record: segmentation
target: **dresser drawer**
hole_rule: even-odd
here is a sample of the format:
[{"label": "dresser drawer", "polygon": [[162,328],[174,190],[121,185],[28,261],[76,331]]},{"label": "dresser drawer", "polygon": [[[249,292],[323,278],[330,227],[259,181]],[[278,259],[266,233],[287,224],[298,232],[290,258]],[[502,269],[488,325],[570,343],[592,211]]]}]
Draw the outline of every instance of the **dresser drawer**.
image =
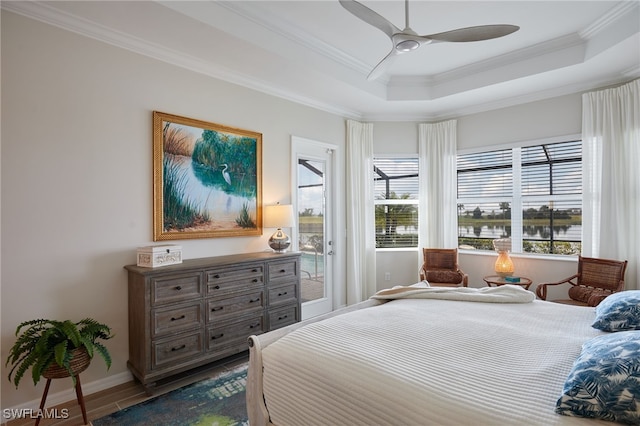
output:
[{"label": "dresser drawer", "polygon": [[203,346],[203,333],[199,331],[191,334],[185,335],[167,340],[162,341],[152,342],[153,351],[152,368],[160,367],[167,364],[171,364],[189,358],[198,356],[204,353]]},{"label": "dresser drawer", "polygon": [[298,264],[297,260],[287,260],[289,261],[277,262],[269,263],[268,268],[268,283],[270,284],[279,282],[286,280],[293,280],[297,279],[298,269]]},{"label": "dresser drawer", "polygon": [[276,306],[287,303],[295,303],[298,298],[298,286],[296,282],[293,282],[286,285],[279,286],[274,288],[269,288],[268,292],[269,298],[269,306]]},{"label": "dresser drawer", "polygon": [[269,312],[269,331],[286,326],[292,324],[296,323],[298,320],[298,307],[299,306],[295,305]]},{"label": "dresser drawer", "polygon": [[202,273],[189,273],[184,274],[169,275],[162,277],[151,278],[150,282],[151,292],[151,301],[153,305],[158,305],[162,304],[179,302],[185,300],[189,300],[203,296]]},{"label": "dresser drawer", "polygon": [[189,304],[184,304],[177,306],[172,306],[164,308],[157,308],[153,310],[151,314],[153,337],[175,333],[192,328],[198,328],[203,325],[202,302],[196,302]]},{"label": "dresser drawer", "polygon": [[208,300],[207,305],[207,321],[210,323],[223,319],[231,315],[241,315],[253,312],[262,312],[266,304],[263,289],[229,298],[217,298]]},{"label": "dresser drawer", "polygon": [[266,331],[266,326],[263,314],[250,316],[238,321],[222,323],[207,328],[207,351],[219,352],[230,346],[236,347],[239,344],[245,344],[248,349],[247,337],[253,334],[260,334]]},{"label": "dresser drawer", "polygon": [[207,291],[210,296],[228,291],[249,289],[264,286],[264,266],[261,264],[250,264],[235,268],[223,268],[210,270],[206,271]]}]

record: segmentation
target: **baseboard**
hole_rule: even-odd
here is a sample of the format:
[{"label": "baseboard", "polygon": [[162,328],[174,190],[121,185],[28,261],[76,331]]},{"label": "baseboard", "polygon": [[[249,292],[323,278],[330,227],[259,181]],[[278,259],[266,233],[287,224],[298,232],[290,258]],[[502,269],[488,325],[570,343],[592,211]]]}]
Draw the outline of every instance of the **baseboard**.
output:
[{"label": "baseboard", "polygon": [[[109,376],[103,379],[87,383],[82,382],[82,392],[85,397],[90,395],[134,380],[133,376],[128,370],[121,373]],[[3,426],[7,422],[15,419],[10,413],[16,413],[22,410],[37,410],[40,404],[40,399],[36,399],[13,407],[2,407],[2,413],[1,418]],[[76,397],[74,387],[70,387],[66,390],[49,394],[46,401],[46,407],[52,407],[70,401],[75,401]]]}]

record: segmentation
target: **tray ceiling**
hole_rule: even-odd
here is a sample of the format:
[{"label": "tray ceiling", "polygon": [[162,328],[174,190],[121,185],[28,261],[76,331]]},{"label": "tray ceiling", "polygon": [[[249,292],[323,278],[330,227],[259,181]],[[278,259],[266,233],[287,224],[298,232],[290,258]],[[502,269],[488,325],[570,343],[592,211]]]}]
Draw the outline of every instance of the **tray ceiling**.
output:
[{"label": "tray ceiling", "polygon": [[[509,106],[619,83],[640,76],[640,3],[636,1],[436,1],[414,0],[409,2],[411,27],[419,34],[430,34],[468,26],[495,24],[520,25],[520,31],[498,39],[468,43],[440,43],[423,46],[417,51],[399,57],[379,80],[366,80],[369,71],[392,49],[389,39],[383,32],[360,20],[343,8],[337,0],[262,1],[182,1],[170,2],[136,1],[41,2],[3,1],[2,8],[188,69],[347,117],[364,120],[434,120]],[[400,28],[404,28],[404,1],[361,1]]]}]

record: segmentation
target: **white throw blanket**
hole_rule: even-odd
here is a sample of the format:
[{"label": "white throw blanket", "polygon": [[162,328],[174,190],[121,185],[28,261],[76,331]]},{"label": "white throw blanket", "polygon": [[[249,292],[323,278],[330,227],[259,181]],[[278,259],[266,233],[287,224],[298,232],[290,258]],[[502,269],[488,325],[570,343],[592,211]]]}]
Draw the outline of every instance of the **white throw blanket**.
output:
[{"label": "white throw blanket", "polygon": [[530,303],[535,299],[535,295],[531,292],[517,285],[504,285],[496,287],[471,288],[465,287],[429,287],[422,283],[418,283],[411,286],[397,286],[390,289],[385,289],[377,292],[372,298],[375,299],[402,299],[409,298],[432,299],[483,302],[496,303]]}]

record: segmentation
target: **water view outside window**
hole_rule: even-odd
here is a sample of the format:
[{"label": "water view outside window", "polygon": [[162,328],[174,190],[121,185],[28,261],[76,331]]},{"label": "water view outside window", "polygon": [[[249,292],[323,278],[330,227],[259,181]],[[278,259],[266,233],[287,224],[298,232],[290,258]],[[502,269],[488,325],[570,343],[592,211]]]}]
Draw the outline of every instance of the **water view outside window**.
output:
[{"label": "water view outside window", "polygon": [[384,248],[417,247],[418,243],[418,157],[380,157],[374,159],[375,222],[376,230],[376,248]]},{"label": "water view outside window", "polygon": [[461,248],[493,250],[492,239],[511,237],[513,252],[546,253],[572,255],[580,254],[581,248],[582,215],[581,140],[469,154],[459,155],[457,161],[458,173],[458,241]]}]

